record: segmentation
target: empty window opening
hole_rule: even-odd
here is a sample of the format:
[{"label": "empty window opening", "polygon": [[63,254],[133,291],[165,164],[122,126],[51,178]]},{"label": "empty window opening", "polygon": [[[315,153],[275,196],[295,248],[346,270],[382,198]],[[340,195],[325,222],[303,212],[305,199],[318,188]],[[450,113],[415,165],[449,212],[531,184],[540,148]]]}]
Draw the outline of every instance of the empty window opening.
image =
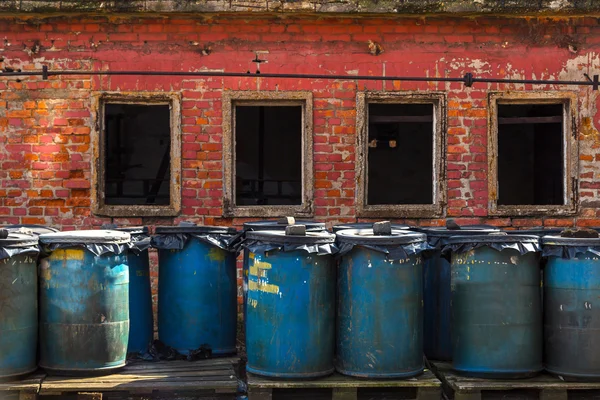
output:
[{"label": "empty window opening", "polygon": [[236,205],[302,205],[302,106],[235,106],[235,193]]},{"label": "empty window opening", "polygon": [[104,151],[105,161],[105,205],[170,205],[170,146],[171,132],[170,109],[169,105],[114,104],[109,103],[104,105],[105,118],[104,122],[105,136],[105,147]]},{"label": "empty window opening", "polygon": [[367,201],[368,205],[390,205],[433,204],[433,194],[434,180],[433,176],[434,130],[434,104],[404,104],[370,103],[368,107],[368,155],[367,180],[368,184]]},{"label": "empty window opening", "polygon": [[516,104],[498,104],[498,205],[565,205],[564,187],[565,171],[563,104],[536,104],[532,105]]}]

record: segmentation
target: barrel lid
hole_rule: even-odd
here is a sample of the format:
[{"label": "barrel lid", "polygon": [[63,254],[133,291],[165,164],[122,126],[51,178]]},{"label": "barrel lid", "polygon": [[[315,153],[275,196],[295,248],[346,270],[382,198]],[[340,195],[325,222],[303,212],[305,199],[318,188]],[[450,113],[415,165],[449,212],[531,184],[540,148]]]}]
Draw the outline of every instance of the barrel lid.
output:
[{"label": "barrel lid", "polygon": [[246,234],[246,238],[250,240],[255,240],[264,242],[268,242],[276,244],[330,244],[335,242],[335,235],[325,231],[308,231],[303,235],[286,235],[286,232],[281,230],[265,230],[261,231],[248,231]]},{"label": "barrel lid", "polygon": [[181,225],[177,226],[159,226],[155,229],[156,234],[180,234],[184,233],[195,234],[236,234],[237,232],[234,228],[215,226],[191,225]]},{"label": "barrel lid", "polygon": [[[243,224],[243,228],[245,231],[249,230],[253,231],[276,230],[280,230],[284,231],[286,227],[290,225],[279,220],[263,220],[259,221],[255,221],[247,222]],[[325,223],[321,222],[306,220],[295,220],[295,224],[301,225],[305,226],[307,231],[323,231],[327,229]]]},{"label": "barrel lid", "polygon": [[402,245],[414,243],[423,242],[426,240],[426,234],[414,232],[409,232],[405,230],[393,229],[392,230],[390,235],[376,235],[371,227],[367,229],[344,229],[336,232],[337,238],[340,243],[344,243],[372,245]]},{"label": "barrel lid", "polygon": [[10,232],[16,233],[31,234],[38,236],[47,233],[59,232],[57,229],[41,225],[27,224],[20,224],[16,225],[11,225],[2,227],[1,229],[6,229]]},{"label": "barrel lid", "polygon": [[[333,226],[333,232],[336,233],[341,230],[350,229],[369,229],[373,227],[373,223],[347,223],[343,224],[338,224]],[[409,225],[399,224],[391,224],[392,230],[408,230],[412,228]]]},{"label": "barrel lid", "polygon": [[38,244],[38,237],[34,235],[30,234],[17,233],[9,231],[7,237],[0,239],[0,247],[23,247],[34,246]]},{"label": "barrel lid", "polygon": [[131,242],[131,237],[129,233],[112,230],[82,230],[80,231],[69,231],[44,234],[39,237],[40,242],[47,244],[54,243],[58,243],[67,244],[71,243],[78,244],[84,243],[97,244],[123,244]]},{"label": "barrel lid", "polygon": [[483,235],[501,231],[497,228],[485,225],[467,225],[462,227],[459,229],[449,229],[446,227],[419,227],[413,228],[413,230],[424,233],[429,237],[443,237],[460,236]]},{"label": "barrel lid", "polygon": [[564,230],[560,228],[548,228],[538,227],[536,228],[530,228],[522,230],[503,230],[509,235],[534,235],[538,236],[559,235]]},{"label": "barrel lid", "polygon": [[588,246],[600,246],[600,238],[585,238],[565,237],[550,235],[541,238],[541,241],[544,246],[571,246],[575,247]]},{"label": "barrel lid", "polygon": [[476,234],[456,236],[452,236],[447,239],[446,243],[449,244],[476,243],[513,243],[517,242],[524,243],[539,243],[539,237],[534,235],[508,235],[504,232],[496,232],[489,234]]},{"label": "barrel lid", "polygon": [[132,227],[118,227],[110,228],[110,229],[123,232],[127,232],[131,234],[132,235],[136,234],[137,235],[142,234],[146,234],[150,233],[148,227],[144,226],[136,226]]}]

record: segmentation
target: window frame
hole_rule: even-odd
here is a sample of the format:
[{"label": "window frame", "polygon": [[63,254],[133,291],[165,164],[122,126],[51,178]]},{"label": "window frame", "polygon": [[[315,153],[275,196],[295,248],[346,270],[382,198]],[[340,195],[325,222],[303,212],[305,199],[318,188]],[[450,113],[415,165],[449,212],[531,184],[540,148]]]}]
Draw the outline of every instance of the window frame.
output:
[{"label": "window frame", "polygon": [[[358,217],[375,218],[416,218],[439,217],[443,215],[446,196],[446,172],[444,167],[446,158],[446,125],[447,93],[438,91],[426,92],[411,91],[399,92],[371,92],[367,91],[357,93],[357,146],[356,169],[357,175],[356,198],[356,212]],[[389,104],[433,104],[433,175],[432,180],[433,204],[412,204],[368,205],[368,130],[369,122],[368,107],[370,103]]]},{"label": "window frame", "polygon": [[[114,217],[148,217],[177,216],[181,210],[181,96],[177,93],[153,92],[127,93],[115,92],[102,92],[92,94],[92,110],[95,115],[95,122],[92,134],[93,161],[92,166],[92,212],[96,215]],[[105,140],[105,104],[158,105],[168,105],[170,110],[171,141],[170,146],[171,159],[170,172],[170,205],[108,205],[105,201],[105,149],[103,144]]]},{"label": "window frame", "polygon": [[[224,189],[223,217],[276,217],[287,216],[312,217],[314,213],[313,206],[313,176],[314,172],[313,159],[313,92],[299,91],[280,92],[276,91],[224,91],[222,98]],[[303,166],[301,179],[302,185],[302,203],[298,205],[259,205],[255,206],[241,205],[236,205],[236,186],[235,171],[236,167],[235,138],[235,111],[237,105],[244,106],[275,106],[279,105],[302,106],[302,162]]]},{"label": "window frame", "polygon": [[[577,213],[578,193],[578,167],[579,163],[578,150],[577,111],[577,93],[568,91],[549,91],[545,92],[489,92],[488,133],[488,185],[489,207],[488,211],[490,216],[550,216],[573,215]],[[563,144],[564,158],[563,162],[564,174],[564,190],[563,197],[565,205],[498,205],[498,104],[524,104],[528,105],[547,104],[563,104]]]}]

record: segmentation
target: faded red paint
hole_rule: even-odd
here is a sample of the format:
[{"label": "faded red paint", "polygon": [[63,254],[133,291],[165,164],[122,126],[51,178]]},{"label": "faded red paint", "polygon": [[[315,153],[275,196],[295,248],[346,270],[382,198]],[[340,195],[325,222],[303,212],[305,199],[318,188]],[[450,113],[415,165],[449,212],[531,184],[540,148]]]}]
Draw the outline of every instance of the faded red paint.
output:
[{"label": "faded red paint", "polygon": [[[244,220],[221,219],[223,186],[221,97],[224,90],[312,90],[314,97],[314,203],[316,219],[334,222],[355,220],[355,102],[357,90],[439,90],[448,92],[447,179],[447,217],[458,217],[460,221],[519,227],[538,225],[557,226],[600,226],[600,185],[595,164],[600,158],[598,99],[590,88],[543,86],[539,90],[574,90],[579,93],[580,185],[580,205],[577,217],[513,218],[488,218],[487,159],[487,93],[491,90],[532,89],[531,85],[476,84],[472,89],[459,84],[241,78],[117,77],[65,76],[43,81],[38,78],[0,79],[0,223],[39,223],[66,229],[92,228],[105,223],[157,225],[189,220],[207,224],[240,225]],[[510,18],[506,17],[434,18],[346,18],[206,16],[142,17],[118,16],[104,17],[0,17],[0,52],[4,67],[38,70],[45,64],[52,70],[160,70],[169,71],[222,70],[229,72],[255,70],[253,50],[268,50],[260,56],[269,61],[261,66],[263,72],[380,75],[445,76],[459,77],[470,71],[479,77],[583,79],[583,73],[597,74],[600,64],[600,24],[597,18]],[[95,117],[91,111],[91,96],[93,91],[174,91],[182,94],[182,212],[178,218],[104,218],[92,215],[90,208],[91,157],[90,136]],[[382,44],[384,53],[375,57],[368,52],[368,39]],[[400,221],[423,225],[440,225],[441,218]],[[202,56],[202,50],[210,45],[212,53]]]}]

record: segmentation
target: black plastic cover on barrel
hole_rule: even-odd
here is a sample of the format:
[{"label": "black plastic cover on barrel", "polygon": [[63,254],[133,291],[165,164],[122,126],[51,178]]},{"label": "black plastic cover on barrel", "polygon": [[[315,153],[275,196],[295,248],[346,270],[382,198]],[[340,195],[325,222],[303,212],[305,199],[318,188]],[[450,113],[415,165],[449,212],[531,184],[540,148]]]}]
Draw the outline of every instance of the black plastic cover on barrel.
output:
[{"label": "black plastic cover on barrel", "polygon": [[462,253],[482,247],[489,247],[498,251],[509,249],[518,251],[521,255],[533,252],[540,252],[539,236],[527,235],[508,235],[502,232],[483,235],[476,235],[454,236],[447,238],[441,252],[446,255],[452,252],[457,253]]},{"label": "black plastic cover on barrel", "polygon": [[[332,229],[334,234],[341,230],[352,229],[369,229],[373,227],[373,223],[352,223],[340,224],[334,225]],[[393,230],[407,230],[411,229],[411,226],[402,224],[398,224],[392,223],[391,226]]]},{"label": "black plastic cover on barrel", "polygon": [[192,238],[198,239],[203,242],[220,248],[224,250],[234,252],[238,250],[236,243],[240,239],[240,235],[234,228],[211,226],[206,226],[187,224],[182,224],[178,226],[160,226],[156,228],[156,235],[152,236],[151,241],[151,246],[160,249],[182,250],[187,242]]},{"label": "black plastic cover on barrel", "polygon": [[467,225],[462,227],[459,229],[449,229],[445,227],[420,227],[412,228],[412,230],[426,234],[429,245],[440,250],[444,245],[446,240],[447,239],[453,236],[458,236],[483,235],[501,231],[498,228],[486,225]]},{"label": "black plastic cover on barrel", "polygon": [[83,230],[79,231],[72,231],[51,233],[40,235],[39,240],[45,252],[50,252],[59,249],[78,247],[84,248],[97,256],[108,254],[120,254],[129,250],[131,242],[131,237],[129,233],[110,230]]},{"label": "black plastic cover on barrel", "polygon": [[0,232],[0,260],[6,259],[17,255],[24,254],[35,256],[39,254],[40,250],[38,244],[38,239],[35,235],[12,233],[7,230],[2,229]]},{"label": "black plastic cover on barrel", "polygon": [[324,231],[314,232],[306,232],[305,235],[286,235],[285,231],[247,231],[246,238],[243,247],[254,253],[262,253],[275,250],[287,252],[300,250],[319,255],[330,255],[338,253],[338,249],[335,243],[335,235]]},{"label": "black plastic cover on barrel", "polygon": [[130,234],[131,238],[130,248],[134,253],[139,254],[151,247],[151,238],[148,227],[144,226],[124,227],[119,227],[114,224],[107,224],[102,226],[103,229],[110,229],[123,232],[126,232]]},{"label": "black plastic cover on barrel", "polygon": [[[243,224],[243,231],[250,231],[285,230],[286,226],[290,224],[284,223],[280,220],[263,220],[261,221],[254,221],[248,222]],[[321,222],[314,221],[300,220],[295,220],[295,225],[302,225],[306,227],[306,231],[325,231],[326,227],[325,223]]]},{"label": "black plastic cover on barrel", "polygon": [[545,236],[541,238],[542,247],[542,256],[546,257],[550,257],[552,256],[567,259],[571,259],[575,258],[579,255],[589,252],[597,256],[600,256],[600,238],[578,238],[554,236]]},{"label": "black plastic cover on barrel", "polygon": [[427,242],[427,238],[425,234],[421,233],[393,229],[389,235],[375,235],[373,228],[367,229],[346,229],[336,232],[337,243],[339,248],[339,255],[342,256],[350,252],[354,247],[358,246],[379,252],[387,254],[388,259],[394,260],[407,258],[411,255],[418,254],[424,251],[432,249]]}]

